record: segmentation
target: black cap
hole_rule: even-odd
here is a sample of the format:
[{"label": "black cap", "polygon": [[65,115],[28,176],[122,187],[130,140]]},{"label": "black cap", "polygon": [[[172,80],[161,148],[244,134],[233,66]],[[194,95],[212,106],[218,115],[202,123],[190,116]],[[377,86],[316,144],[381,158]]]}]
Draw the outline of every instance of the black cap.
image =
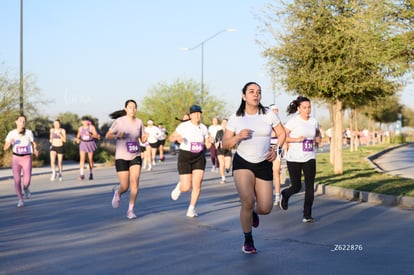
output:
[{"label": "black cap", "polygon": [[200,106],[196,105],[192,105],[190,108],[190,109],[189,113],[192,114],[190,113],[198,112],[202,113],[202,110]]}]

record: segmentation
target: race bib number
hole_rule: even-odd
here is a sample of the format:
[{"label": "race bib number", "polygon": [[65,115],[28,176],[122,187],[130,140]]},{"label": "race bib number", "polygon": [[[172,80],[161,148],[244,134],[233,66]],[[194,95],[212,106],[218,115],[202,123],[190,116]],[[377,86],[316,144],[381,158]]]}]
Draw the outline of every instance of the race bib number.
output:
[{"label": "race bib number", "polygon": [[91,139],[92,138],[88,135],[82,135],[82,138],[81,139],[85,141],[87,141]]},{"label": "race bib number", "polygon": [[195,153],[200,153],[204,148],[204,144],[200,142],[191,142],[190,147],[190,152]]},{"label": "race bib number", "polygon": [[16,149],[16,153],[19,154],[27,154],[31,153],[29,151],[29,146],[17,146]]},{"label": "race bib number", "polygon": [[128,142],[126,143],[127,149],[128,152],[131,153],[137,153],[139,151],[139,147],[136,141],[132,141],[134,142]]},{"label": "race bib number", "polygon": [[302,144],[303,146],[303,151],[307,152],[311,152],[314,151],[314,144],[313,139],[305,139]]}]

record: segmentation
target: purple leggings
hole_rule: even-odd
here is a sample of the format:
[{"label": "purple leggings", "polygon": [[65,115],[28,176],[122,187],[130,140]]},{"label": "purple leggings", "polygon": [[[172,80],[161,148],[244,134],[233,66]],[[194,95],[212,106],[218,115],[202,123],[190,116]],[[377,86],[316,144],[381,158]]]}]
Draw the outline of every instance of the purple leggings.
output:
[{"label": "purple leggings", "polygon": [[17,195],[19,200],[23,200],[23,198],[21,186],[21,173],[23,170],[23,184],[25,189],[29,187],[30,185],[32,169],[32,155],[28,155],[20,156],[13,155],[12,158],[12,175],[13,173],[15,191]]}]

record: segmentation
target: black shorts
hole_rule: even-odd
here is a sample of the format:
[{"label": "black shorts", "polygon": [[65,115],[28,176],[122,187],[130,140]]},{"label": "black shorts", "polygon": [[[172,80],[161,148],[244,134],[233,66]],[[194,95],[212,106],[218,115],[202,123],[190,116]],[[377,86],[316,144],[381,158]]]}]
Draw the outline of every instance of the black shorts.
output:
[{"label": "black shorts", "polygon": [[252,171],[256,178],[257,178],[268,181],[272,181],[273,177],[272,162],[265,160],[261,162],[257,163],[251,163],[245,160],[236,153],[234,156],[233,161],[233,172],[236,170],[243,169],[247,169],[251,171]]},{"label": "black shorts", "polygon": [[146,146],[140,146],[140,152],[142,153],[146,151]]},{"label": "black shorts", "polygon": [[152,149],[153,148],[158,148],[158,142],[154,142],[156,143],[149,143]]},{"label": "black shorts", "polygon": [[158,146],[162,146],[160,145],[164,146],[166,141],[165,139],[161,140],[158,140]]},{"label": "black shorts", "polygon": [[63,146],[51,146],[50,150],[53,151],[54,151],[58,154],[62,154],[64,153],[64,149]]},{"label": "black shorts", "polygon": [[217,150],[217,155],[224,155],[226,158],[226,156],[230,156],[231,158],[232,154],[232,151],[227,149],[222,149],[220,146]]},{"label": "black shorts", "polygon": [[142,160],[140,156],[137,156],[137,157],[131,160],[117,159],[115,160],[115,164],[116,170],[117,172],[128,171],[129,171],[129,168],[134,165],[142,165]]},{"label": "black shorts", "polygon": [[192,153],[188,151],[183,150],[179,150],[179,154],[177,164],[177,168],[180,175],[187,174],[191,174],[193,170],[205,170],[206,164],[206,160],[205,156],[204,151],[203,151],[199,153]]}]

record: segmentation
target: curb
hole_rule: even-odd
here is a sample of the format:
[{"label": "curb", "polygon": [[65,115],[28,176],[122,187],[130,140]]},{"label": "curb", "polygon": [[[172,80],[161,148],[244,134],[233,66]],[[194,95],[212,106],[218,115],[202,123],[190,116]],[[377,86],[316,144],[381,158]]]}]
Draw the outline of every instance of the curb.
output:
[{"label": "curb", "polygon": [[[402,196],[396,196],[376,193],[357,190],[347,189],[342,187],[326,185],[322,184],[315,184],[315,194],[322,195],[326,195],[339,198],[344,199],[351,201],[355,201],[371,203],[377,205],[392,207],[399,207],[405,209],[414,209],[414,197]],[[395,149],[408,145],[410,143],[405,143],[392,147],[391,147],[367,157],[367,160],[372,166],[375,169],[379,172],[384,173],[384,169],[381,168],[374,160],[389,152]]]},{"label": "curb", "polygon": [[343,199],[353,201],[365,202],[377,205],[393,207],[399,207],[405,209],[414,209],[414,197],[402,196],[397,196],[381,194],[356,190],[348,189],[342,187],[332,186],[321,184],[315,184],[315,194],[320,195],[326,195]]}]

